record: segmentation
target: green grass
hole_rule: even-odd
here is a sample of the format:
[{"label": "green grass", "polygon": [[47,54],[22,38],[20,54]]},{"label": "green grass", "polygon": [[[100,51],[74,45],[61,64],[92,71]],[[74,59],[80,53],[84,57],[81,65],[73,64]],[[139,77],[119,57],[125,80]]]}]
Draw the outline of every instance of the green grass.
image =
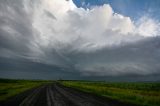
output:
[{"label": "green grass", "polygon": [[25,91],[34,87],[40,86],[41,85],[45,83],[49,83],[49,81],[40,81],[36,80],[38,81],[26,80],[14,80],[4,79],[0,79],[0,101],[3,101],[10,97]]},{"label": "green grass", "polygon": [[131,82],[121,83],[117,83],[113,82],[113,83],[100,82],[96,82],[78,81],[62,81],[61,83],[66,86],[78,89],[83,91],[92,93],[106,97],[107,97],[118,100],[123,102],[127,102],[143,106],[160,106],[160,83],[141,83],[143,82],[135,83]]}]

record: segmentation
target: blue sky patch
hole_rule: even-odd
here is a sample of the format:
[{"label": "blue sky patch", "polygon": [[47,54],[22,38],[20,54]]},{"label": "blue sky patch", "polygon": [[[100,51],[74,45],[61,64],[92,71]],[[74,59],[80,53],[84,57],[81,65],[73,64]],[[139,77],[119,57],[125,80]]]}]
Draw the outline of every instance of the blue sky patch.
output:
[{"label": "blue sky patch", "polygon": [[73,1],[76,5],[78,7],[89,8],[93,6],[100,6],[104,4],[110,4],[114,11],[115,12],[121,14],[125,15],[123,16],[128,16],[135,20],[136,19],[145,15],[148,15],[146,16],[150,17],[160,20],[160,0],[73,0]]}]

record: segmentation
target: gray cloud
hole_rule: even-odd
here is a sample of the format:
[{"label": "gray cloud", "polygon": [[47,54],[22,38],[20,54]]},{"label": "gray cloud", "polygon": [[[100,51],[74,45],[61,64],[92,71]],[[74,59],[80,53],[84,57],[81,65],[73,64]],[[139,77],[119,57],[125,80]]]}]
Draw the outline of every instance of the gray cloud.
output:
[{"label": "gray cloud", "polygon": [[84,73],[86,75],[93,75],[97,76],[98,75],[102,76],[115,75],[117,76],[129,74],[143,75],[147,75],[155,73],[160,73],[159,71],[160,65],[159,67],[160,61],[160,56],[159,54],[160,50],[158,45],[159,45],[160,38],[158,37],[154,38],[151,38],[143,40],[145,41],[138,42],[135,44],[126,45],[121,47],[110,48],[106,48],[99,51],[97,51],[93,53],[84,54],[80,54],[77,56],[76,57],[78,61],[78,62],[76,65],[77,68],[83,70],[82,73]]},{"label": "gray cloud", "polygon": [[44,11],[48,17],[49,17],[56,20],[56,18],[53,14],[46,10],[44,10]]},{"label": "gray cloud", "polygon": [[[68,2],[64,0],[60,1],[52,1],[46,0],[42,1],[20,0],[0,0],[0,52],[1,68],[0,66],[1,77],[14,77],[18,78],[20,72],[24,78],[29,78],[30,73],[38,78],[42,78],[44,73],[48,74],[52,73],[54,77],[62,75],[65,78],[72,78],[83,79],[91,78],[104,79],[105,76],[115,77],[144,76],[152,76],[156,74],[159,75],[160,63],[160,41],[158,28],[160,24],[153,20],[143,16],[136,24],[128,17],[115,13],[109,5],[105,5],[100,7],[95,7],[91,10],[85,10],[81,8],[77,8],[71,1]],[[30,70],[34,69],[38,71],[41,67],[43,69],[38,72],[32,73]],[[13,68],[15,71],[9,71],[8,66]],[[64,8],[59,10],[59,6]],[[25,77],[25,72],[29,75]],[[144,28],[147,24],[148,28]],[[52,75],[48,78],[51,79]]]},{"label": "gray cloud", "polygon": [[[19,0],[15,0],[11,1],[7,0],[2,0],[0,4],[0,24],[0,46],[1,51],[9,51],[13,54],[25,55],[29,50],[30,43],[33,38],[32,39],[33,35],[32,29],[33,30],[31,26],[32,26],[32,21],[30,17],[31,17],[30,15],[25,12],[23,5],[23,1]],[[5,55],[7,55],[6,53]]]}]

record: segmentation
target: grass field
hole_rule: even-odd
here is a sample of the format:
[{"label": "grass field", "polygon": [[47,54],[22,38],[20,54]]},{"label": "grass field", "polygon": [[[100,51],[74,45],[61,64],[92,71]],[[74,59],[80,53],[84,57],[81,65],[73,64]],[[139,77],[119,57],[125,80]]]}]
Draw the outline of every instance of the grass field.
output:
[{"label": "grass field", "polygon": [[24,80],[14,80],[4,79],[0,79],[0,101],[6,100],[8,98],[15,95],[27,90],[37,86],[41,86],[40,85],[45,83],[49,83],[49,81],[40,81]]},{"label": "grass field", "polygon": [[150,83],[144,82],[146,83],[139,82],[135,83],[135,82],[118,83],[112,82],[114,83],[100,82],[96,82],[78,81],[62,81],[61,83],[66,86],[78,89],[83,91],[92,93],[103,96],[108,97],[114,99],[116,99],[120,101],[127,102],[143,106],[160,106],[160,83]]}]

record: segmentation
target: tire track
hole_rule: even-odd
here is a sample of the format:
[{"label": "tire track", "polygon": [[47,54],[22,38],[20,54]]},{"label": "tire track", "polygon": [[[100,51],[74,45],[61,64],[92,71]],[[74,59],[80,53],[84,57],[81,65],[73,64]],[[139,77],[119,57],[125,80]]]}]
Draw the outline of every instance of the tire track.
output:
[{"label": "tire track", "polygon": [[41,90],[44,89],[45,86],[41,86],[43,87],[40,87],[33,91],[29,96],[25,98],[19,106],[36,106],[34,104],[36,103],[36,99],[40,93]]},{"label": "tire track", "polygon": [[108,105],[96,100],[96,99],[92,97],[88,97],[87,95],[83,95],[79,92],[69,92],[72,90],[66,89],[66,88],[61,86],[55,85],[55,88],[66,97],[75,104],[77,105],[75,106],[108,106]]}]

